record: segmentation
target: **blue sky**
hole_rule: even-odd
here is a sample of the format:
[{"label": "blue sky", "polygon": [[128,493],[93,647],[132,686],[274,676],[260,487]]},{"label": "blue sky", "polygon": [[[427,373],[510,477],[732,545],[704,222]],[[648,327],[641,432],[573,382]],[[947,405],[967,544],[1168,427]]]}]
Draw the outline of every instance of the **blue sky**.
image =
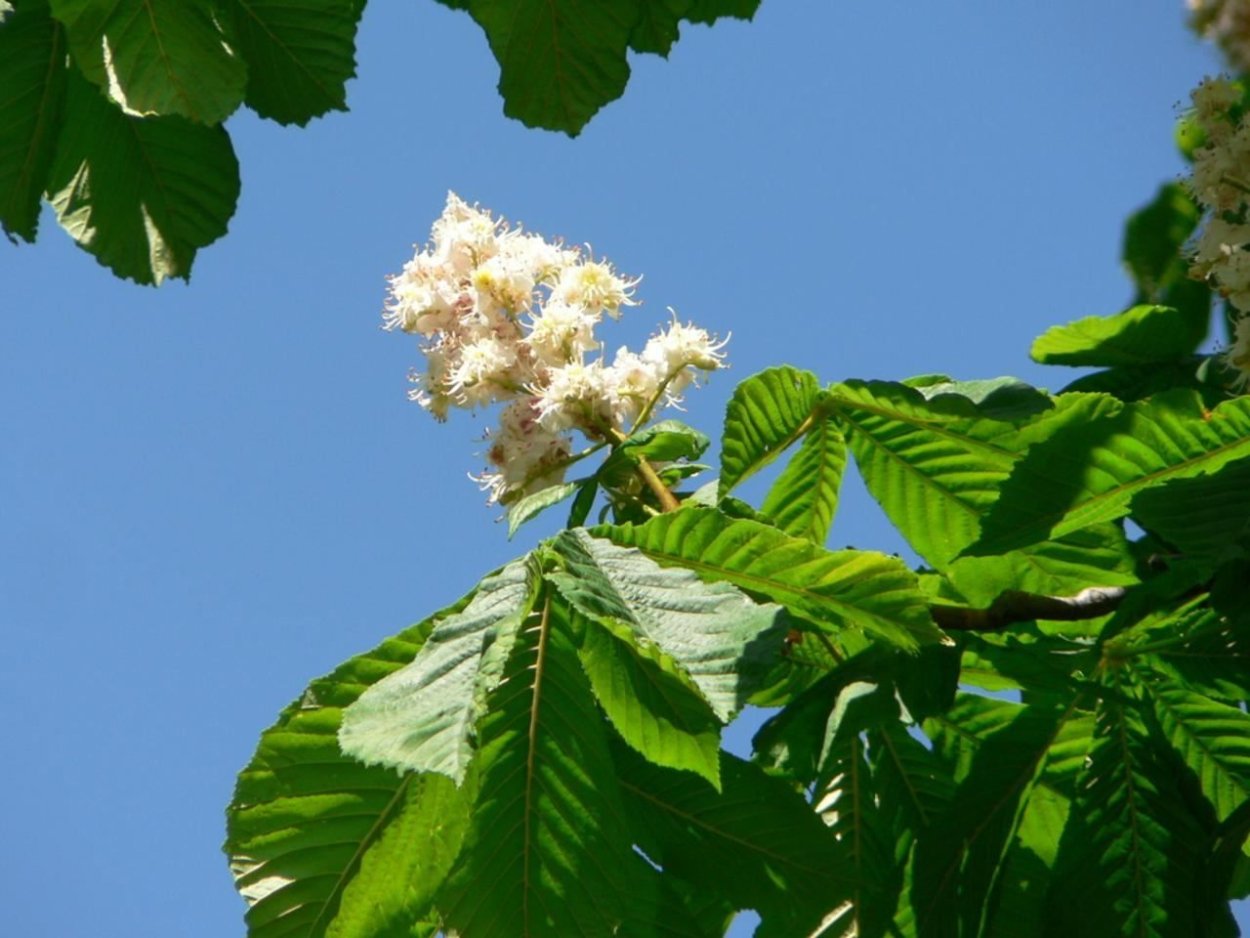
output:
[{"label": "blue sky", "polygon": [[[967,378],[1010,373],[1055,388],[1068,376],[1029,363],[1028,342],[1051,323],[1122,309],[1130,291],[1117,259],[1123,218],[1182,168],[1171,144],[1174,109],[1217,58],[1184,29],[1181,2],[1041,3],[764,3],[755,23],[688,29],[669,60],[637,58],[627,95],[600,114],[577,140],[527,129],[502,117],[495,62],[470,19],[427,1],[368,6],[348,112],[293,131],[240,114],[229,122],[243,169],[243,197],[228,238],[201,253],[191,283],[147,289],[116,281],[46,219],[36,247],[0,246],[0,435],[0,620],[8,652],[0,660],[0,704],[8,715],[6,771],[0,773],[0,874],[7,932],[27,938],[242,935],[241,908],[220,853],[224,806],[259,733],[311,678],[448,602],[552,528],[536,523],[511,543],[467,475],[485,420],[462,416],[441,427],[406,399],[406,371],[420,359],[409,339],[379,330],[385,281],[425,238],[449,188],[544,234],[591,245],[626,273],[643,275],[639,306],[603,335],[608,343],[640,345],[669,308],[731,339],[731,369],[689,398],[688,421],[715,435],[735,381],[782,361],[812,369],[825,380],[944,372]],[[842,504],[831,543],[895,551],[898,539],[852,482]]]}]

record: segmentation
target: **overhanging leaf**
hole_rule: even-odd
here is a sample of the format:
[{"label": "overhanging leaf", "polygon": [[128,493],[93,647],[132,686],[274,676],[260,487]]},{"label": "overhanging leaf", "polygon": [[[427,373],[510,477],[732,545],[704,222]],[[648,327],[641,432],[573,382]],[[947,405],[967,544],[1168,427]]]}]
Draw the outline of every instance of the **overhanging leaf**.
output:
[{"label": "overhanging leaf", "polygon": [[26,2],[18,12],[4,19],[0,33],[0,87],[3,98],[0,102],[0,225],[7,234],[32,242],[36,237],[41,195],[48,179],[60,123],[64,97],[66,46],[60,26],[50,17],[45,3]]},{"label": "overhanging leaf", "polygon": [[228,135],[221,127],[202,127],[178,117],[134,118],[125,115],[82,77],[69,72],[64,117],[46,192],[62,226],[84,248],[119,275],[142,283],[159,283],[167,277],[189,278],[196,250],[224,235],[239,194],[238,167]]},{"label": "overhanging leaf", "polygon": [[535,575],[525,557],[482,581],[471,602],[461,611],[440,621],[414,661],[370,688],[345,711],[339,738],[344,752],[368,764],[378,764],[406,771],[438,772],[460,783],[473,757],[476,725],[486,709],[486,695],[499,683],[512,646],[525,618],[530,614],[536,595]]},{"label": "overhanging leaf", "polygon": [[434,894],[459,850],[468,815],[471,787],[459,790],[443,776],[401,776],[389,770],[365,766],[340,752],[337,737],[342,712],[369,686],[413,660],[438,619],[462,608],[467,599],[344,664],[329,676],[313,681],[302,697],[284,710],[275,725],[263,733],[255,756],[241,773],[228,811],[226,848],[239,889],[248,902],[249,938],[359,938],[403,932],[427,912]]},{"label": "overhanging leaf", "polygon": [[722,437],[719,494],[722,498],[740,483],[773,460],[781,452],[801,437],[819,396],[819,382],[812,373],[785,366],[768,369],[747,379],[738,385],[727,407]]},{"label": "overhanging leaf", "polygon": [[133,115],[178,115],[203,125],[220,124],[242,101],[247,72],[218,29],[212,4],[166,0],[50,0],[54,16],[65,26],[74,61],[84,74]]},{"label": "overhanging leaf", "polygon": [[681,511],[661,515],[642,525],[605,526],[592,531],[621,545],[636,547],[661,564],[683,566],[710,580],[723,580],[784,605],[796,614],[828,629],[859,628],[903,650],[914,651],[924,644],[949,641],[933,622],[913,574],[900,560],[876,553],[852,550],[829,552],[805,540],[790,537],[770,526],[745,519],[732,519],[714,510],[689,506]]},{"label": "overhanging leaf", "polygon": [[245,102],[261,116],[286,124],[303,124],[330,111],[346,109],[345,81],[355,76],[355,35],[364,4],[342,0],[227,0],[224,4],[232,44],[249,67]]},{"label": "overhanging leaf", "polygon": [[1188,357],[1207,334],[1206,317],[1196,317],[1191,313],[1163,306],[1141,305],[1112,316],[1085,318],[1066,325],[1053,327],[1033,342],[1031,357],[1040,363],[1082,366],[1134,366],[1176,361]]},{"label": "overhanging leaf", "polygon": [[622,624],[645,656],[661,651],[689,675],[717,716],[725,723],[743,706],[753,690],[753,681],[778,653],[781,635],[766,636],[777,623],[779,608],[755,603],[728,583],[705,583],[691,571],[676,567],[662,567],[641,551],[624,548],[580,529],[561,533],[550,544],[565,563],[566,571],[547,574],[562,595],[584,615],[602,622]]}]

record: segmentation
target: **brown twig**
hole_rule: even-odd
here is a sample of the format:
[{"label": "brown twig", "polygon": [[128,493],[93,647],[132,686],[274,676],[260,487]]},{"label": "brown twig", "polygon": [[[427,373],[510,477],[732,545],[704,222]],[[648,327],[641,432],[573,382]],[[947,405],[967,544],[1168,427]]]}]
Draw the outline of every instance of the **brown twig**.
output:
[{"label": "brown twig", "polygon": [[1044,595],[1010,590],[999,595],[988,608],[971,608],[940,604],[931,605],[930,610],[937,625],[945,631],[998,631],[1013,623],[1042,619],[1061,621],[1076,621],[1097,618],[1112,611],[1120,604],[1127,591],[1122,587],[1090,587],[1070,597]]}]

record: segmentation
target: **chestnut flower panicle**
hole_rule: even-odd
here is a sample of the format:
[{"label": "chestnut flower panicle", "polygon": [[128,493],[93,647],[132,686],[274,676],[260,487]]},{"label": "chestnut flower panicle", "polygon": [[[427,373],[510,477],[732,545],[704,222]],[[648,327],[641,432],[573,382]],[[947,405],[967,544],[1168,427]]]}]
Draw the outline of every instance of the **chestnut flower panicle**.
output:
[{"label": "chestnut flower panicle", "polygon": [[652,337],[640,355],[622,347],[609,365],[594,332],[605,314],[614,319],[633,304],[638,279],[621,276],[609,262],[523,231],[449,192],[444,212],[432,227],[431,240],[390,280],[382,326],[420,337],[426,370],[414,373],[410,397],[442,421],[454,407],[471,410],[502,403],[498,425],[487,432],[486,470],[474,477],[493,503],[507,503],[563,481],[564,471],[573,460],[572,434],[576,431],[594,443],[610,441],[628,433],[661,404],[676,405],[697,374],[722,368],[724,342],[674,318],[666,330]]}]

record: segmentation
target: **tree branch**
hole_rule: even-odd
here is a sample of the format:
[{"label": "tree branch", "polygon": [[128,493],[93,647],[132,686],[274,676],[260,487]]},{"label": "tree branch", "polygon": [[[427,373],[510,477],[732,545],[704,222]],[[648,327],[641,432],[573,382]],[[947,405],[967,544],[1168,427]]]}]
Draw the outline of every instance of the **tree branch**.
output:
[{"label": "tree branch", "polygon": [[1125,596],[1126,590],[1122,587],[1090,587],[1070,597],[1043,595],[1011,590],[1002,592],[988,608],[981,609],[939,604],[930,605],[930,611],[939,627],[947,631],[998,631],[1013,623],[1042,619],[1061,621],[1076,621],[1097,618],[1114,610]]}]

